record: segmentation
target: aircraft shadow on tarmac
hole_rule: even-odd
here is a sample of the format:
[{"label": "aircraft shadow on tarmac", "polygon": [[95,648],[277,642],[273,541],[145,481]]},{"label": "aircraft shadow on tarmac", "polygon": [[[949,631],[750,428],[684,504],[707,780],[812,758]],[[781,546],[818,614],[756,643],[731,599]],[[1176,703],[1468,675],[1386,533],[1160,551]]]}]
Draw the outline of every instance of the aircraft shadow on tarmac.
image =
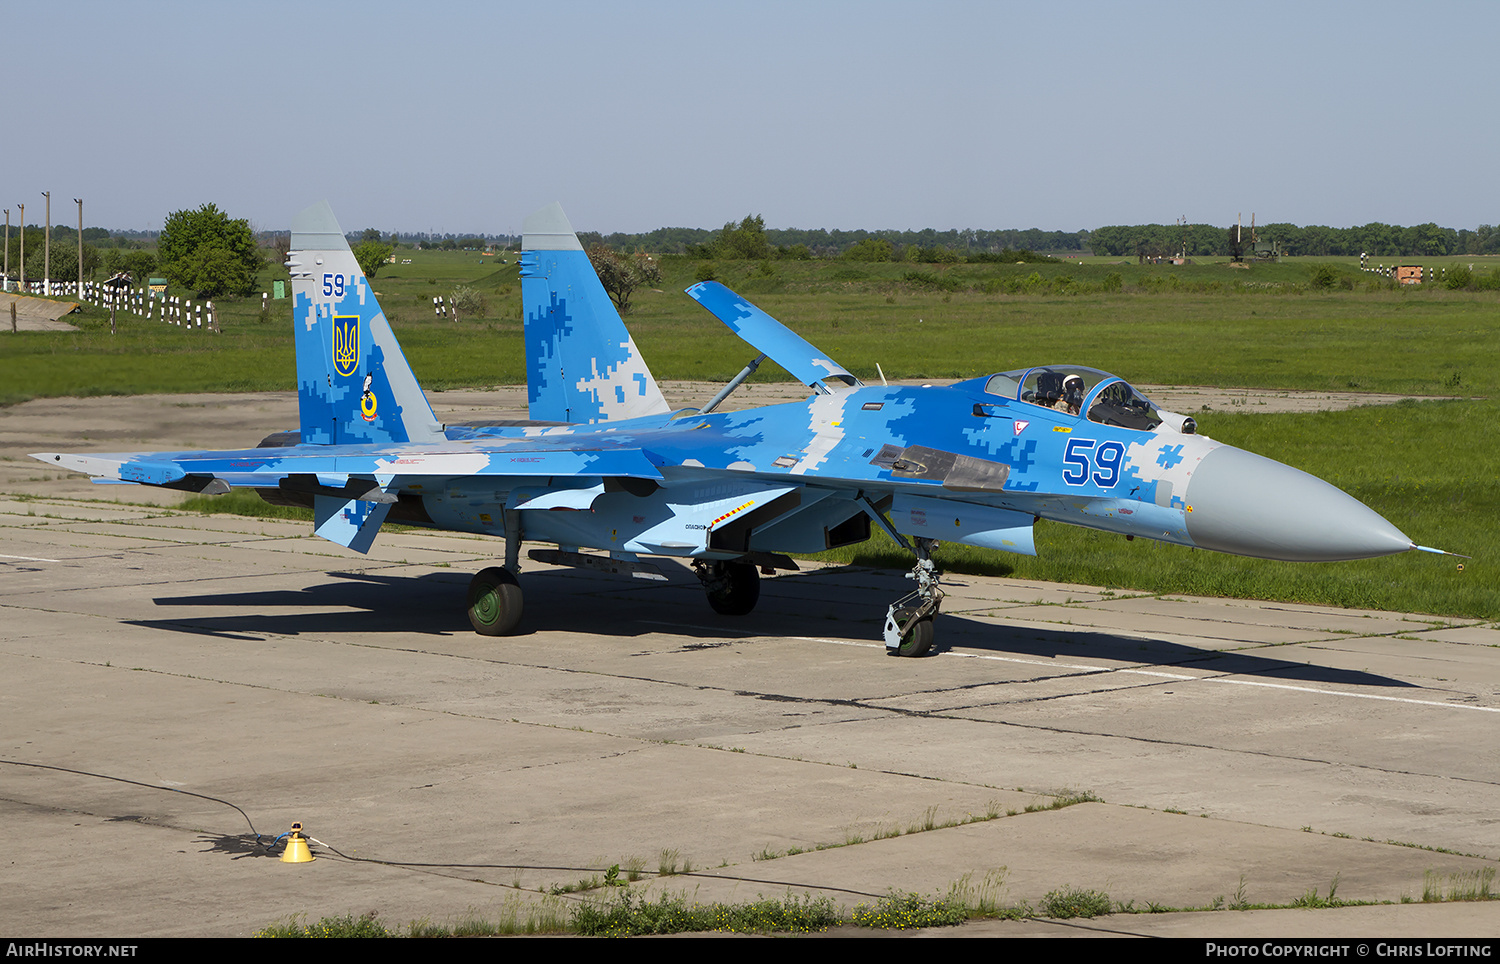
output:
[{"label": "aircraft shadow on tarmac", "polygon": [[[724,617],[711,611],[695,578],[683,567],[665,582],[648,582],[561,570],[542,570],[526,574],[527,608],[517,637],[543,633],[576,633],[625,638],[665,632],[699,640],[692,648],[726,639],[825,637],[878,641],[885,603],[910,589],[900,573],[876,570],[826,569],[781,576],[766,583],[758,609],[744,617]],[[330,571],[329,580],[298,590],[267,590],[155,598],[157,607],[229,608],[232,615],[200,614],[126,622],[148,628],[249,641],[266,637],[421,634],[447,636],[473,634],[462,609],[468,574],[458,571],[411,576]],[[964,650],[1040,659],[1099,659],[1125,665],[1175,666],[1214,673],[1309,683],[1411,688],[1413,683],[1371,673],[1074,627],[1066,624],[1006,624],[1002,608],[991,619],[979,619],[955,613],[942,613],[934,654],[962,645]],[[502,654],[506,639],[474,636],[475,642],[487,642]]]}]

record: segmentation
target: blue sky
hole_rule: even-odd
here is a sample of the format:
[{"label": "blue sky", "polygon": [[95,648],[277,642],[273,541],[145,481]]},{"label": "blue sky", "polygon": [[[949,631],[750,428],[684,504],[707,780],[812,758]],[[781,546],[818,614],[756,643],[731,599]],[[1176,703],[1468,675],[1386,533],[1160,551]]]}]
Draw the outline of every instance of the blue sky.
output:
[{"label": "blue sky", "polygon": [[578,230],[641,231],[664,226],[715,227],[755,212],[772,228],[1091,228],[1106,224],[1249,221],[1347,226],[1375,221],[1467,227],[1498,223],[1495,37],[1500,37],[1500,4],[1485,2],[942,2],[478,2],[107,2],[0,0],[8,92],[0,154],[0,204],[38,224],[50,189],[55,222],[73,223],[81,196],[87,225],[157,229],[168,212],[211,202],[263,229],[284,228],[303,206],[326,197],[346,230],[514,233],[527,213],[558,199]]}]

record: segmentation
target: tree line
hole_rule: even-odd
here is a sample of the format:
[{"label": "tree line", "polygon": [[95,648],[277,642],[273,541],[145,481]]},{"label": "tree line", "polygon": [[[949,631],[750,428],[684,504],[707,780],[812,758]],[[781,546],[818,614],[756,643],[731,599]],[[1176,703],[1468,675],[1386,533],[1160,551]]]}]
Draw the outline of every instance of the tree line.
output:
[{"label": "tree line", "polygon": [[[717,230],[673,227],[642,233],[579,232],[584,247],[683,255],[709,260],[840,258],[868,261],[914,261],[926,263],[1036,259],[1032,252],[1123,257],[1185,254],[1194,258],[1232,255],[1232,227],[1203,224],[1111,225],[1073,232],[1033,230],[918,230],[766,229],[762,216],[748,215]],[[96,227],[83,229],[83,275],[129,271],[138,281],[157,271],[202,297],[253,292],[266,258],[246,219],[231,219],[211,203],[197,209],[172,212],[159,232],[117,231]],[[1253,228],[1257,240],[1277,242],[1283,255],[1389,257],[1500,254],[1500,227],[1483,223],[1473,230],[1442,227],[1434,223],[1406,226],[1373,223],[1347,228],[1271,223]],[[508,237],[387,235],[373,228],[349,237],[368,276],[373,277],[395,246],[412,244],[436,248],[480,248],[494,239],[519,241]],[[19,278],[23,233],[28,279],[42,277],[45,231],[36,225],[15,225],[9,237],[10,277]],[[77,231],[63,225],[53,225],[50,272],[55,280],[78,276]],[[289,240],[285,232],[270,232],[273,257],[284,259]],[[1247,246],[1253,231],[1243,226],[1241,235]],[[156,253],[144,248],[154,234]]]},{"label": "tree line", "polygon": [[[710,259],[813,258],[852,258],[860,260],[988,261],[1009,251],[1136,257],[1174,255],[1185,249],[1189,257],[1231,256],[1231,225],[1177,224],[1112,225],[1071,232],[1033,229],[917,231],[766,228],[762,217],[751,214],[739,222],[729,222],[718,230],[672,227],[641,233],[579,232],[583,245],[603,244],[620,251],[642,250]],[[1445,228],[1432,223],[1404,227],[1374,222],[1357,227],[1343,228],[1275,223],[1256,226],[1253,233],[1261,242],[1277,241],[1283,255],[1334,256],[1418,256],[1500,254],[1500,228],[1483,223],[1473,230]],[[1246,224],[1240,231],[1246,247],[1252,239],[1252,228]]]},{"label": "tree line", "polygon": [[[592,244],[604,244],[616,250],[641,250],[694,257],[740,259],[779,258],[834,258],[849,255],[861,260],[900,260],[908,249],[950,252],[962,256],[997,254],[1007,250],[1019,250],[1086,253],[1089,232],[1044,231],[1040,229],[980,230],[867,230],[766,228],[761,215],[748,215],[739,222],[729,222],[718,230],[672,227],[641,233],[579,232],[580,241],[587,248]],[[872,257],[870,253],[888,249],[894,257]]]},{"label": "tree line", "polygon": [[[1476,230],[1444,228],[1432,222],[1408,227],[1373,222],[1361,226],[1341,228],[1274,223],[1255,226],[1254,233],[1261,242],[1276,241],[1283,256],[1358,256],[1362,254],[1378,257],[1500,254],[1500,228],[1482,223]],[[1113,256],[1162,255],[1175,254],[1185,248],[1188,256],[1221,256],[1229,254],[1229,228],[1204,224],[1178,225],[1102,226],[1089,233],[1089,246],[1095,255]],[[1247,224],[1240,229],[1247,247],[1253,230]]]}]

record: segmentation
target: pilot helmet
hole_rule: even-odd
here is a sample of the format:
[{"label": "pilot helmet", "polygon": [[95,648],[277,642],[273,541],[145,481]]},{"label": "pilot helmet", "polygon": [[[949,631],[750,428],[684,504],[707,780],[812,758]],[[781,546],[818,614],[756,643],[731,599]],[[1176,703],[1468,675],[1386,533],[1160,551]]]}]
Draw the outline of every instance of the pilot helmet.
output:
[{"label": "pilot helmet", "polygon": [[1081,376],[1075,373],[1067,375],[1063,382],[1063,387],[1064,395],[1081,395],[1084,390],[1084,382]]}]

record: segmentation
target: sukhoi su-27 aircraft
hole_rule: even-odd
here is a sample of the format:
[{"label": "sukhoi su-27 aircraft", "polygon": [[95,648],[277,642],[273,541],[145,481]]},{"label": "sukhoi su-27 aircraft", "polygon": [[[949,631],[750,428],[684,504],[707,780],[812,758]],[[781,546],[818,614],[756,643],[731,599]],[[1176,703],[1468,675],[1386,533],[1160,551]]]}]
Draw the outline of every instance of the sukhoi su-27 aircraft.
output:
[{"label": "sukhoi su-27 aircraft", "polygon": [[[1193,420],[1163,410],[1124,380],[1099,370],[1064,364],[1002,372],[945,386],[870,386],[748,301],[714,281],[694,285],[686,292],[760,354],[704,409],[671,411],[558,204],[526,219],[521,267],[530,419],[449,425],[438,423],[327,203],[318,203],[293,220],[291,268],[300,426],[241,451],[116,454],[36,454],[35,458],[109,482],[135,483],[212,494],[253,486],[270,502],[312,507],[317,536],[365,553],[384,522],[492,535],[504,542],[504,564],[474,575],[466,598],[469,620],[479,634],[509,635],[521,622],[520,552],[523,541],[553,546],[529,551],[536,561],[665,578],[644,556],[689,560],[716,612],[748,614],[758,601],[761,572],[797,568],[788,556],[864,541],[877,525],[915,556],[913,592],[889,606],[883,633],[888,652],[913,657],[928,652],[943,592],[929,553],[939,540],[1034,555],[1033,524],[1041,519],[1246,556],[1295,561],[1350,560],[1423,549],[1370,508],[1317,477],[1197,434]],[[809,387],[806,401],[719,413],[718,404],[767,356]]]}]

